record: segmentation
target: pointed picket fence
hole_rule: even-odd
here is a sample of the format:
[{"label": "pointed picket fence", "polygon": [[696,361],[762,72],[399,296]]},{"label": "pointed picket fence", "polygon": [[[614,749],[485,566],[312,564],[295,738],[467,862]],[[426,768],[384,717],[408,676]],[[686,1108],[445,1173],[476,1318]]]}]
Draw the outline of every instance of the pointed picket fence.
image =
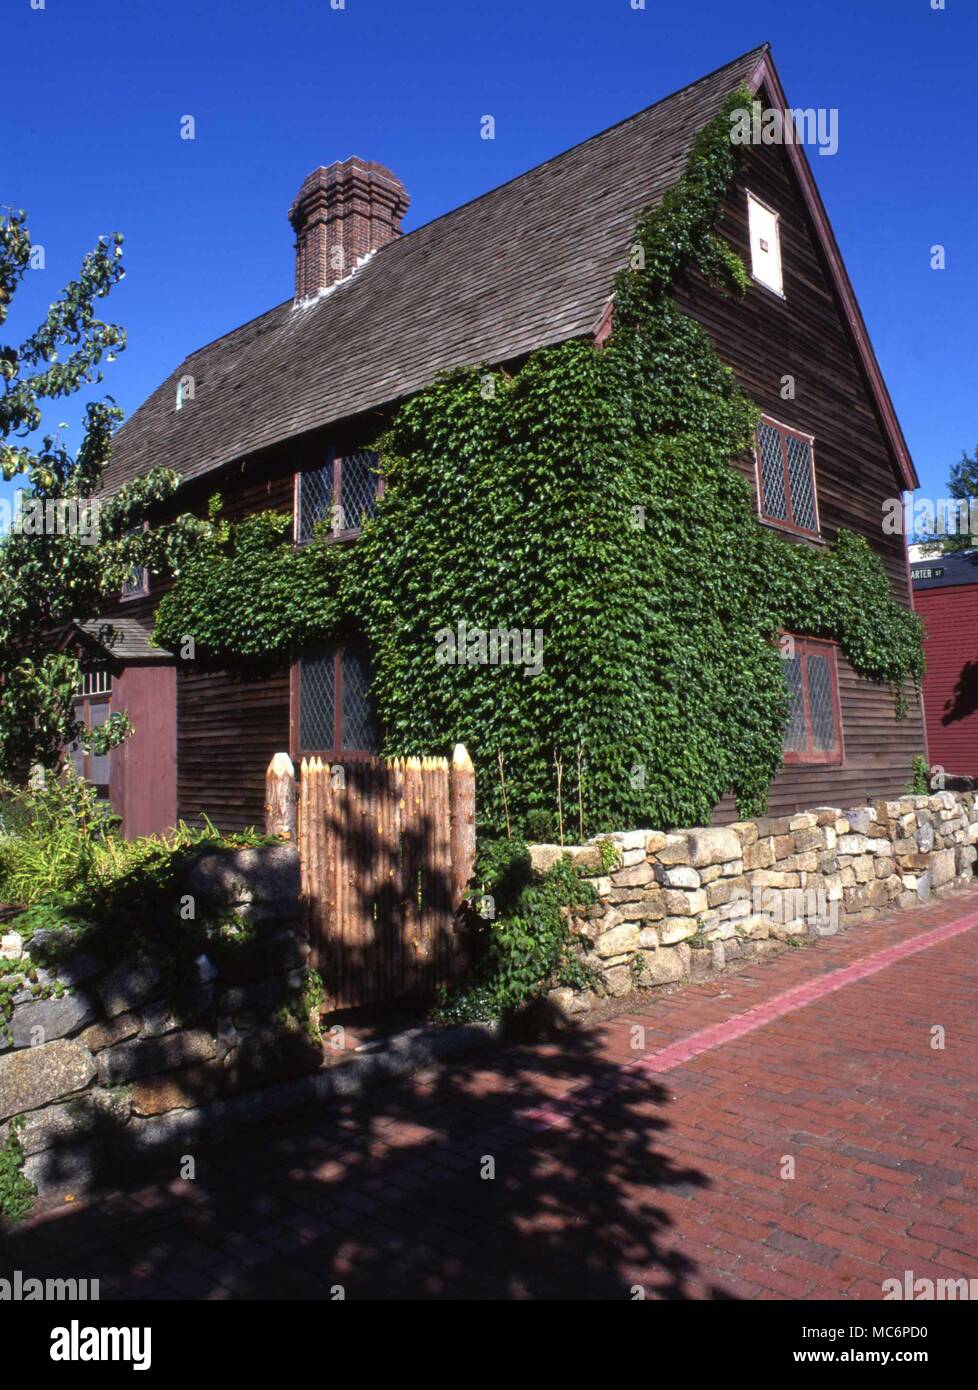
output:
[{"label": "pointed picket fence", "polygon": [[430,757],[364,761],[332,766],[316,757],[300,764],[297,837],[313,964],[323,978],[328,1010],[374,1004],[412,995],[426,995],[457,978],[465,963],[464,933],[460,931],[460,914],[475,858],[475,772],[465,749],[459,744],[452,759]]}]

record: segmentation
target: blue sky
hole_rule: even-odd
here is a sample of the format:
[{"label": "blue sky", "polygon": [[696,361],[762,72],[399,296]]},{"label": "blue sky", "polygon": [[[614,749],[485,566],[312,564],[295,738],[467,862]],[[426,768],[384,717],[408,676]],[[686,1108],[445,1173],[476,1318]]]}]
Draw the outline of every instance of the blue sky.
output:
[{"label": "blue sky", "polygon": [[[764,40],[770,40],[791,104],[839,108],[840,151],[811,160],[926,494],[942,496],[950,466],[978,441],[978,202],[972,113],[978,21],[974,0],[950,0],[936,12],[930,0],[806,0],[805,5],[754,6],[711,0],[625,0],[344,0],[175,0],[43,0],[2,2],[5,134],[0,169],[0,202],[29,210],[34,239],[45,246],[47,269],[30,273],[3,336],[16,342],[42,313],[98,234],[120,229],[126,236],[127,278],[106,303],[129,331],[130,347],[107,371],[105,386],[129,414],[187,352],[290,296],[293,271],[288,206],[308,170],[354,153],[389,165],[405,182],[413,200],[404,227],[418,226],[658,99]],[[80,405],[75,400],[52,405],[49,422],[69,421],[68,441],[79,440]],[[946,246],[947,269],[930,270],[930,247]],[[182,115],[196,120],[196,140],[178,138]],[[495,116],[496,140],[480,139],[480,119]]]}]

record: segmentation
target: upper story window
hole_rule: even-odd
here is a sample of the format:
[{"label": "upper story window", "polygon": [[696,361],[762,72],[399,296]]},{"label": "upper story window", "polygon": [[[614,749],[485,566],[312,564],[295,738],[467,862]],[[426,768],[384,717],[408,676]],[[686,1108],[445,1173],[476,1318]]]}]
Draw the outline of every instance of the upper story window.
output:
[{"label": "upper story window", "polygon": [[[135,566],[123,583],[120,597],[124,600],[142,597],[148,595],[150,590],[149,570],[147,566]],[[148,529],[148,523],[144,522],[141,526],[131,528],[128,534],[138,534]]]},{"label": "upper story window", "polygon": [[377,499],[382,491],[377,454],[369,450],[361,450],[347,455],[333,455],[320,467],[307,470],[298,475],[296,493],[296,540],[301,543],[312,540],[314,527],[325,518],[334,539],[358,535],[364,519],[374,517]]},{"label": "upper story window", "polygon": [[783,746],[784,764],[834,764],[843,762],[843,751],[837,665],[835,645],[829,642],[789,637],[782,652],[785,677],[791,701]]},{"label": "upper story window", "polygon": [[758,426],[755,446],[759,513],[762,518],[786,529],[805,535],[819,535],[819,523],[815,485],[812,437],[765,417]]},{"label": "upper story window", "polygon": [[748,220],[752,275],[759,282],[784,298],[782,270],[779,215],[748,192]]},{"label": "upper story window", "polygon": [[293,671],[293,724],[296,756],[319,755],[334,761],[351,756],[360,757],[377,753],[380,743],[379,725],[371,692],[372,672],[366,652],[357,644],[337,644],[301,656]]},{"label": "upper story window", "polygon": [[137,566],[122,584],[121,599],[129,599],[146,596],[149,592],[149,572],[147,566]]}]

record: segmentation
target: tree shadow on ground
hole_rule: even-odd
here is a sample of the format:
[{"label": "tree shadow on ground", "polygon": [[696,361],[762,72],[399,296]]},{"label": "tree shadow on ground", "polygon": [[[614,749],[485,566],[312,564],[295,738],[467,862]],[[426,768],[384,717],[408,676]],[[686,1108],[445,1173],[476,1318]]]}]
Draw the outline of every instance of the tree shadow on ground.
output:
[{"label": "tree shadow on ground", "polygon": [[[37,1277],[100,1278],[102,1297],[308,1299],[351,1298],[583,1299],[725,1297],[676,1245],[661,1194],[691,1198],[709,1182],[699,1170],[678,1166],[664,1151],[666,1092],[646,1073],[611,1062],[595,1030],[578,1029],[542,1043],[500,1048],[382,1088],[354,1101],[316,1105],[218,1144],[195,1143],[156,1159],[153,1185],[54,1217],[9,1237],[4,1265]],[[194,1180],[174,1176],[188,1153],[194,1159]]]}]

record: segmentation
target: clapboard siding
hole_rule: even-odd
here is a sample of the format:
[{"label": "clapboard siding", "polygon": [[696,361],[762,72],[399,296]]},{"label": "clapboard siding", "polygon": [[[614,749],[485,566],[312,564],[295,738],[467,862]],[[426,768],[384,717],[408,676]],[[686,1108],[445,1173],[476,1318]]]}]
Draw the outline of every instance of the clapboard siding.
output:
[{"label": "clapboard siding", "polygon": [[[880,555],[901,602],[910,603],[903,538],[882,534],[883,501],[901,495],[896,466],[796,181],[784,149],[774,146],[749,148],[744,167],[724,205],[719,229],[749,264],[747,189],[780,213],[785,299],[754,283],[743,300],[725,298],[694,280],[679,292],[680,304],[706,327],[719,352],[756,404],[766,413],[814,437],[816,482],[823,537],[831,543],[841,526],[865,536]],[[781,399],[782,377],[794,377],[796,399]],[[754,460],[748,456],[739,463],[754,478]]]},{"label": "clapboard siding", "polygon": [[264,775],[272,754],[288,749],[289,727],[288,670],[250,681],[223,671],[203,672],[188,664],[179,669],[177,684],[177,795],[179,816],[198,825],[205,814],[223,831],[263,826]]},{"label": "clapboard siding", "polygon": [[[785,424],[813,435],[817,496],[823,538],[831,544],[842,526],[865,537],[881,558],[899,602],[911,606],[903,537],[882,534],[883,501],[901,495],[897,467],[785,150],[774,145],[749,148],[744,167],[724,205],[719,229],[750,265],[746,202],[748,189],[780,214],[785,299],[754,283],[742,300],[724,297],[693,276],[678,292],[679,303],[705,326],[720,355],[761,410]],[[825,768],[797,766],[783,769],[770,787],[771,812],[802,809],[819,802],[834,804],[903,792],[910,780],[913,755],[924,752],[923,712],[911,688],[906,719],[897,723],[892,690],[859,678],[839,654],[839,674],[845,753],[843,765]],[[737,818],[730,797],[715,811],[717,821]],[[794,377],[796,399],[782,400],[782,377]],[[754,483],[753,456],[737,461]]]}]

